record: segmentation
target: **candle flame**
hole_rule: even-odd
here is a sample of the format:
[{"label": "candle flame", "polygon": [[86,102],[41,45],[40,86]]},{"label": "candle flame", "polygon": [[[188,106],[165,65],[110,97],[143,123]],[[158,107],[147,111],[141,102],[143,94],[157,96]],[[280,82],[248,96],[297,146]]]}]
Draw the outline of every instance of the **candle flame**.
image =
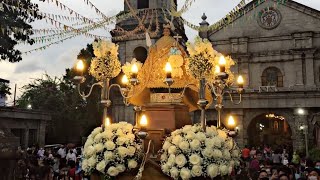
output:
[{"label": "candle flame", "polygon": [[105,122],[104,126],[107,127],[111,125],[110,117],[109,119],[108,116],[105,120]]},{"label": "candle flame", "polygon": [[244,82],[244,80],[242,76],[240,75],[239,74],[237,81],[238,84],[243,84]]},{"label": "candle flame", "polygon": [[141,119],[140,120],[140,126],[145,127],[146,127],[148,123],[146,115],[142,115]]},{"label": "candle flame", "polygon": [[220,56],[219,63],[221,65],[226,65],[226,61],[224,56]]},{"label": "candle flame", "polygon": [[235,121],[233,117],[233,116],[230,115],[228,119],[228,125],[232,127],[235,125]]},{"label": "candle flame", "polygon": [[131,68],[131,72],[134,73],[138,73],[138,66],[135,64],[133,64]]},{"label": "candle flame", "polygon": [[168,62],[167,61],[165,68],[165,70],[167,73],[172,72],[172,68],[170,63]]},{"label": "candle flame", "polygon": [[122,80],[122,84],[126,85],[126,83],[127,85],[129,81],[127,76],[125,75],[123,75]]},{"label": "candle flame", "polygon": [[84,64],[82,60],[78,60],[77,65],[76,63],[76,67],[77,71],[78,71],[82,72],[84,68]]},{"label": "candle flame", "polygon": [[221,66],[217,65],[215,67],[215,72],[216,74],[220,73],[220,67]]}]

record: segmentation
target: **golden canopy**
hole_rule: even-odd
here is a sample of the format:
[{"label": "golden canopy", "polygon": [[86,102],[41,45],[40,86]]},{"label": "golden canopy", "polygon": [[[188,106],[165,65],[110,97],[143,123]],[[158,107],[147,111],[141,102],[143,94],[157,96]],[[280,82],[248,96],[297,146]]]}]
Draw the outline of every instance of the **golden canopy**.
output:
[{"label": "golden canopy", "polygon": [[[172,37],[168,35],[165,35],[157,41],[149,50],[149,54],[144,64],[141,69],[138,73],[138,77],[140,84],[134,87],[133,91],[131,92],[129,102],[135,105],[140,106],[144,106],[150,103],[150,96],[153,90],[156,90],[162,88],[169,88],[164,82],[166,75],[166,73],[164,69],[170,55],[170,48],[175,46],[176,40]],[[198,97],[198,88],[199,84],[198,80],[187,74],[185,67],[185,63],[187,54],[181,46],[177,45],[181,53],[184,58],[184,63],[182,67],[183,75],[180,77],[173,77],[174,82],[171,88],[174,89],[182,89],[188,84],[192,83],[197,85],[197,87],[191,86],[187,89],[183,98],[183,102],[189,107],[189,111],[193,111],[198,109],[197,105]],[[207,89],[206,98],[209,102],[213,101],[208,90]]]}]

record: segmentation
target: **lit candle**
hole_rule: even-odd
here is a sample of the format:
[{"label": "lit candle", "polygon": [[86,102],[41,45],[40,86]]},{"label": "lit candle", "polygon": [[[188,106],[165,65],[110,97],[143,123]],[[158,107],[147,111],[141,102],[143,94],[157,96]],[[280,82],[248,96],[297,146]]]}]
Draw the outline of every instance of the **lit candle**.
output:
[{"label": "lit candle", "polygon": [[172,68],[170,63],[168,62],[167,62],[165,67],[166,77],[167,78],[172,78]]},{"label": "lit candle", "polygon": [[137,78],[138,68],[136,64],[133,64],[131,68],[131,78]]},{"label": "lit candle", "polygon": [[228,125],[231,131],[232,130],[233,130],[235,125],[235,121],[233,117],[233,116],[230,115],[228,119]]},{"label": "lit candle", "polygon": [[140,120],[140,124],[139,122],[141,129],[146,129],[148,123],[146,115],[142,115],[141,119]]},{"label": "lit candle", "polygon": [[225,56],[221,56],[219,60],[220,71],[223,72],[225,72],[225,69],[226,61],[224,57]]},{"label": "lit candle", "polygon": [[82,75],[84,68],[84,64],[82,60],[78,60],[77,64],[76,65],[76,69],[78,73],[82,76]]},{"label": "lit candle", "polygon": [[217,65],[215,67],[215,74],[219,74],[220,72],[220,67],[221,66]]},{"label": "lit candle", "polygon": [[110,118],[107,117],[104,122],[104,128],[105,128],[109,126],[110,126],[111,123]]},{"label": "lit candle", "polygon": [[243,88],[244,80],[242,76],[240,75],[239,74],[237,81],[239,88]]},{"label": "lit candle", "polygon": [[122,79],[122,83],[124,86],[124,88],[126,88],[129,81],[126,75],[123,75]]}]

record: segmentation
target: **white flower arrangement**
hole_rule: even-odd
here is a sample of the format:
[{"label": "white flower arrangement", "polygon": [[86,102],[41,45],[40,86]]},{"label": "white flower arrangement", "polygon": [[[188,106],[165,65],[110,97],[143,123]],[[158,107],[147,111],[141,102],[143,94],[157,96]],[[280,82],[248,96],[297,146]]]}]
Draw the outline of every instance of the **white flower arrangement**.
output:
[{"label": "white flower arrangement", "polygon": [[[193,43],[188,42],[187,45],[187,49],[189,53],[189,57],[187,60],[186,66],[187,72],[195,78],[197,79],[206,78],[210,81],[210,80],[214,80],[216,75],[215,73],[215,69],[219,64],[219,60],[222,55],[220,53],[213,49],[212,44],[206,39],[201,39],[200,37],[196,37],[195,42]],[[226,63],[226,67],[225,65],[226,72],[229,76],[227,80],[227,84],[231,85],[234,80],[234,76],[230,69],[235,63],[231,58],[232,57],[229,56],[225,57]]]},{"label": "white flower arrangement", "polygon": [[224,176],[230,174],[232,169],[240,164],[240,151],[232,138],[227,136],[227,130],[218,129],[214,126],[207,127],[207,131],[205,133],[199,123],[192,126],[187,125],[180,129],[174,131],[165,140],[161,151],[160,161],[161,159],[161,168],[164,173],[174,179],[180,179],[187,180],[193,177],[204,177],[213,178],[217,176]]},{"label": "white flower arrangement", "polygon": [[133,65],[136,64],[136,65],[138,69],[138,71],[142,68],[143,64],[144,63],[142,63],[135,58],[133,58],[131,62],[127,62],[122,66],[122,70],[125,75],[129,78],[131,77],[131,70]]},{"label": "white flower arrangement", "polygon": [[100,80],[108,78],[110,79],[115,77],[120,73],[121,69],[121,64],[118,58],[118,45],[115,44],[110,41],[102,40],[97,41],[99,42],[94,42],[93,45],[94,53],[96,57],[92,59],[89,71],[90,74],[98,80]]},{"label": "white flower arrangement", "polygon": [[136,168],[141,159],[142,151],[141,145],[138,140],[135,139],[135,135],[133,133],[133,127],[131,124],[124,122],[115,123],[108,126],[103,130],[101,127],[95,128],[89,136],[84,146],[84,155],[82,163],[82,168],[86,174],[90,174],[94,172],[98,172],[104,175],[107,179],[116,176],[124,171]]},{"label": "white flower arrangement", "polygon": [[186,66],[187,72],[197,79],[206,78],[210,76],[213,72],[215,67],[214,64],[215,57],[217,56],[218,52],[214,50],[211,43],[206,39],[201,39],[200,37],[196,37],[194,44],[193,44],[189,42],[187,44],[187,49],[189,53],[189,57]]}]

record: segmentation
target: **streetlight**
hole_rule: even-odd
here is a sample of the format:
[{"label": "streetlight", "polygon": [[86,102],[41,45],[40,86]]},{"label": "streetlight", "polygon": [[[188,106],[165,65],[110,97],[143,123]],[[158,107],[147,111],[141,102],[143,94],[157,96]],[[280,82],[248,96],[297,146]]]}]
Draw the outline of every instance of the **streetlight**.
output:
[{"label": "streetlight", "polygon": [[300,108],[297,110],[298,115],[299,114],[300,115],[304,115],[304,109]]}]

